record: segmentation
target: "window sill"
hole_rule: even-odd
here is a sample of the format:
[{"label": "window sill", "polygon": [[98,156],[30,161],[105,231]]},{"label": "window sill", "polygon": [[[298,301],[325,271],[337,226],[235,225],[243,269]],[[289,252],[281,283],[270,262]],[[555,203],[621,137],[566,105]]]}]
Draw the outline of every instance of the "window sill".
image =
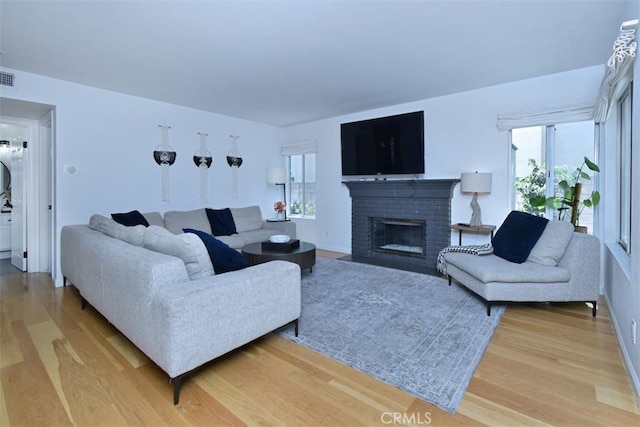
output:
[{"label": "window sill", "polygon": [[290,214],[288,217],[291,219],[315,220],[317,218],[314,216],[306,216]]},{"label": "window sill", "polygon": [[619,267],[629,281],[631,281],[631,258],[629,254],[616,242],[605,242],[605,245],[610,253],[612,257],[617,263]]}]

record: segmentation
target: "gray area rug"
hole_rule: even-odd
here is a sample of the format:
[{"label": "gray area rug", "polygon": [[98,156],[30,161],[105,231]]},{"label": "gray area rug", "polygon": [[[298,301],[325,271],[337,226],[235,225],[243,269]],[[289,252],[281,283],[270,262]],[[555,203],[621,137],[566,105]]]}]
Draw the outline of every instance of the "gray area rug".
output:
[{"label": "gray area rug", "polygon": [[455,284],[450,287],[445,279],[423,274],[345,261],[319,258],[312,273],[304,272],[302,279],[302,313],[299,323],[299,337],[294,337],[292,328],[283,328],[279,334],[410,393],[451,413],[455,412],[504,311],[505,306],[495,306],[490,317],[486,315],[486,305],[474,295]]}]

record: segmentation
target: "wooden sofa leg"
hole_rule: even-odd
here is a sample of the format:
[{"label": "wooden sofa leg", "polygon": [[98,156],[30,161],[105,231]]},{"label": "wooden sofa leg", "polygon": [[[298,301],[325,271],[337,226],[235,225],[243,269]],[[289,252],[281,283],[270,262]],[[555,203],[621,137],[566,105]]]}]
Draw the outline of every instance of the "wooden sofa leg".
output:
[{"label": "wooden sofa leg", "polygon": [[295,337],[298,337],[299,329],[299,319],[295,319],[297,320],[294,320],[294,331]]},{"label": "wooden sofa leg", "polygon": [[452,279],[450,275],[448,277],[448,284],[450,287],[452,283]]},{"label": "wooden sofa leg", "polygon": [[492,305],[491,303],[487,302],[487,316],[491,316],[491,311]]},{"label": "wooden sofa leg", "polygon": [[87,300],[82,297],[81,298],[81,309],[84,310],[85,310],[87,304]]},{"label": "wooden sofa leg", "polygon": [[592,317],[596,317],[597,311],[597,301],[592,301]]}]

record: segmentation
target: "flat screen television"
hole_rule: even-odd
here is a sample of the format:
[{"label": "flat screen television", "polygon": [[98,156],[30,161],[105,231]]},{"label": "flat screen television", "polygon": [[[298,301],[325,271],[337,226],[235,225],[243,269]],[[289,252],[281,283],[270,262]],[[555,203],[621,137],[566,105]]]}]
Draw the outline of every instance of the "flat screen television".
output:
[{"label": "flat screen television", "polygon": [[341,124],[341,149],[342,171],[343,176],[356,175],[415,174],[423,174],[425,169],[424,136],[424,111],[403,114]]}]

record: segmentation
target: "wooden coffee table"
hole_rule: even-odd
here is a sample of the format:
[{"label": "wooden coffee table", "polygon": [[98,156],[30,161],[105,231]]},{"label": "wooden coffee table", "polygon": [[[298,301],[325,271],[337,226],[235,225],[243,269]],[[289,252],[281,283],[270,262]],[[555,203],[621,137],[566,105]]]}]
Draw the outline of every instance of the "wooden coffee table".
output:
[{"label": "wooden coffee table", "polygon": [[314,244],[308,242],[300,241],[300,247],[288,252],[283,252],[263,250],[261,242],[246,245],[242,248],[242,252],[250,266],[274,260],[283,260],[292,262],[298,264],[302,270],[308,269],[312,273],[312,268],[315,264],[316,256],[316,248]]}]

